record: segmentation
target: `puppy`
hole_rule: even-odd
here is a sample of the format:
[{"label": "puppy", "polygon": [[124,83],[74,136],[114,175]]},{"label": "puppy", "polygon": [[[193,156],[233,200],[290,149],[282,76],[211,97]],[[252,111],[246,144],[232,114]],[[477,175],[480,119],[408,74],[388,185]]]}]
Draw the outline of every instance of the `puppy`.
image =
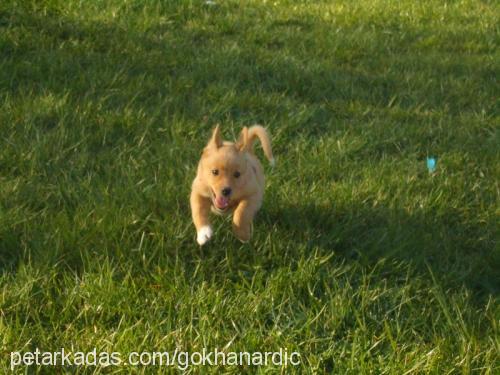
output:
[{"label": "puppy", "polygon": [[265,155],[273,166],[274,160],[269,136],[266,130],[260,125],[255,125],[249,128],[244,127],[237,142],[235,143],[222,140],[219,125],[217,125],[208,143],[204,149],[197,170],[197,174],[192,184],[190,200],[193,221],[197,232],[197,241],[200,246],[205,244],[212,236],[213,232],[209,219],[210,211],[219,214],[233,214],[233,231],[237,238],[243,242],[249,241],[252,231],[252,224],[254,216],[261,206],[263,198],[265,183],[263,168],[257,157],[253,154],[253,145],[256,138],[260,139]]}]

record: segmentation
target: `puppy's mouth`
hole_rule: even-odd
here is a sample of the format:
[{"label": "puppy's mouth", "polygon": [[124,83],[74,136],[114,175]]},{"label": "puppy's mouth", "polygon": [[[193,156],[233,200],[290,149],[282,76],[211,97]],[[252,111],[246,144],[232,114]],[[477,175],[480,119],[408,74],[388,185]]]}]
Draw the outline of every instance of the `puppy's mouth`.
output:
[{"label": "puppy's mouth", "polygon": [[230,203],[230,198],[215,194],[212,190],[212,200],[215,207],[220,210],[224,210],[228,208]]}]

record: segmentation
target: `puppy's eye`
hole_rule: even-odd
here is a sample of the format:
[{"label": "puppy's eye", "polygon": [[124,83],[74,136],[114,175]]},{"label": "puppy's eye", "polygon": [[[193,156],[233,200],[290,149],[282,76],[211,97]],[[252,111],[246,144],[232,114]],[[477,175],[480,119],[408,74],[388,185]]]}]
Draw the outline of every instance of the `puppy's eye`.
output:
[{"label": "puppy's eye", "polygon": [[234,173],[234,176],[235,178],[239,178],[241,174],[239,174],[241,173],[237,171]]},{"label": "puppy's eye", "polygon": [[211,171],[214,176],[217,176],[219,173],[218,169],[214,169]]}]

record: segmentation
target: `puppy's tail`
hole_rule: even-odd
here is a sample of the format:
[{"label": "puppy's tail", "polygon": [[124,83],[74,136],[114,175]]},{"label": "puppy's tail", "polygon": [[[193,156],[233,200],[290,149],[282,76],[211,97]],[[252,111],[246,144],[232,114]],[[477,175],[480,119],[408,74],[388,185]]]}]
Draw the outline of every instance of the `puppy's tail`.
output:
[{"label": "puppy's tail", "polygon": [[266,157],[270,162],[271,166],[275,166],[275,160],[273,156],[270,138],[268,133],[265,128],[260,125],[252,125],[248,130],[248,149],[252,151],[254,142],[257,137],[262,145],[264,153]]}]

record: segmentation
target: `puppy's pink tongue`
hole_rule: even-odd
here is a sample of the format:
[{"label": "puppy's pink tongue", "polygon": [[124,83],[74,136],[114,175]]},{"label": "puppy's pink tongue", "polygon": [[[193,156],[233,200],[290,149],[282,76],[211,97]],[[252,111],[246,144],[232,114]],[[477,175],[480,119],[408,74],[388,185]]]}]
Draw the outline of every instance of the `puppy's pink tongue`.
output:
[{"label": "puppy's pink tongue", "polygon": [[228,206],[229,202],[229,199],[225,197],[221,196],[217,197],[216,198],[216,202],[215,202],[218,208],[223,209],[224,209]]}]

